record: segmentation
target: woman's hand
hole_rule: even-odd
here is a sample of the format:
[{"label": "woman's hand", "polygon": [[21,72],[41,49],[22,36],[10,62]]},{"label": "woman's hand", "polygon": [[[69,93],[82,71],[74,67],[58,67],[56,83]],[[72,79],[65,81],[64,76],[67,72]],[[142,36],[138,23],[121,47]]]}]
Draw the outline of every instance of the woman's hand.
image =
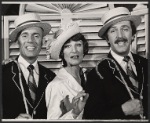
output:
[{"label": "woman's hand", "polygon": [[[74,118],[75,118],[81,113],[85,106],[87,100],[89,96],[89,94],[85,93],[84,89],[83,91],[80,92],[76,95],[78,96],[76,96],[72,99],[72,103],[70,103],[68,94],[63,100],[61,103],[61,106],[60,106],[62,110],[63,114],[64,114],[73,109],[72,113],[73,113]],[[62,103],[63,101],[63,105]]]},{"label": "woman's hand", "polygon": [[74,114],[74,118],[75,118],[81,113],[85,106],[87,100],[89,96],[89,94],[85,93],[84,89],[83,91],[82,91],[77,94],[78,95],[74,97],[72,101],[73,109],[72,113]]}]

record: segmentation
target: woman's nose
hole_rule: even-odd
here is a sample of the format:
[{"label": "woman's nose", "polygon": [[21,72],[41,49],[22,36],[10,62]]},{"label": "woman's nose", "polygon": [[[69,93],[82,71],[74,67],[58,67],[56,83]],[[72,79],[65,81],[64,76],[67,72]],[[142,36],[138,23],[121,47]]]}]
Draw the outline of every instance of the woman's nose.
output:
[{"label": "woman's nose", "polygon": [[77,50],[76,46],[73,46],[72,49],[73,52],[76,52]]}]

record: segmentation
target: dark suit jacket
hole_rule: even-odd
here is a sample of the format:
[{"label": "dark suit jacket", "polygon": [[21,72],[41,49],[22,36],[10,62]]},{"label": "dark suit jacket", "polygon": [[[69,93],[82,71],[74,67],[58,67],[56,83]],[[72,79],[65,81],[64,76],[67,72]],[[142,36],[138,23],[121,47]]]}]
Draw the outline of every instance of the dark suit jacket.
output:
[{"label": "dark suit jacket", "polygon": [[[115,66],[114,63],[106,60],[105,60],[100,63],[92,70],[91,70],[87,76],[87,80],[86,89],[87,93],[89,93],[89,99],[88,99],[85,107],[84,114],[85,119],[138,119],[141,117],[137,116],[125,116],[122,110],[121,105],[127,101],[131,99],[127,90],[122,82],[120,75]],[[144,97],[143,101],[144,111],[144,115],[148,116],[147,115],[148,105],[148,87],[147,82],[148,64],[146,59],[134,54],[133,55],[138,76],[139,88],[138,93],[142,93],[143,97]],[[130,88],[132,88],[131,82],[128,77],[119,64],[115,60],[109,52],[108,57],[109,58],[113,59],[119,68],[125,80]],[[135,98],[139,98],[139,94],[138,94],[133,91],[131,91],[134,97]]]},{"label": "dark suit jacket", "polygon": [[[3,66],[2,67],[2,101],[3,115],[3,119],[13,119],[17,117],[20,113],[25,113],[25,107],[23,102],[23,98],[19,82],[19,76],[17,64],[13,61]],[[30,91],[29,93],[28,87],[25,81],[25,79],[22,73],[22,82],[24,87],[27,103],[29,110],[30,115],[33,116],[34,119],[46,119],[47,115],[47,110],[45,100],[45,89],[47,85],[50,81],[52,81],[55,76],[55,73],[54,73],[47,68],[46,68],[38,63],[39,67],[39,85],[37,91],[35,103],[33,106],[32,101],[32,100],[30,96]]]}]

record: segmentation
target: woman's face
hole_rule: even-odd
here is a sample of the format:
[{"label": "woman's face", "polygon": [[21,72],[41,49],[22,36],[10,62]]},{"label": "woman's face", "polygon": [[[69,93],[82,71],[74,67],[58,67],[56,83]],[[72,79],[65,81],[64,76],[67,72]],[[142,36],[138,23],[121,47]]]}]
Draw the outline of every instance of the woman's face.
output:
[{"label": "woman's face", "polygon": [[64,53],[64,58],[67,64],[67,66],[74,66],[78,65],[82,62],[84,54],[83,51],[84,53],[83,46],[83,41],[82,40],[76,41],[71,40],[71,41],[65,44],[64,46],[63,55]]}]

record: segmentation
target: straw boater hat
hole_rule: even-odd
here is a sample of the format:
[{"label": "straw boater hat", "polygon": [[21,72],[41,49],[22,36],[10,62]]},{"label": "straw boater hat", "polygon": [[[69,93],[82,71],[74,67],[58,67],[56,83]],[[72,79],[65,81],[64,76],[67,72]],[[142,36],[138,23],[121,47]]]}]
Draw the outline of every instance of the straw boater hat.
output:
[{"label": "straw boater hat", "polygon": [[141,21],[141,20],[140,16],[136,15],[131,15],[131,14],[127,8],[123,7],[118,7],[116,8],[115,8],[109,11],[102,16],[101,20],[103,24],[102,28],[99,30],[98,35],[98,36],[103,38],[103,35],[110,26],[117,23],[121,21],[132,21],[136,27],[139,26],[139,25]]},{"label": "straw boater hat", "polygon": [[55,40],[51,42],[49,51],[50,55],[51,58],[57,60],[59,59],[60,52],[62,48],[62,47],[67,40],[76,34],[80,32],[79,26],[78,26],[77,22],[71,22],[65,27],[67,28],[61,29],[60,35],[55,39],[53,39]]},{"label": "straw boater hat", "polygon": [[14,23],[15,27],[15,28],[10,35],[10,40],[12,41],[16,41],[16,39],[18,35],[19,32],[29,27],[39,27],[43,29],[43,36],[47,35],[49,32],[51,28],[50,24],[46,23],[42,23],[39,15],[34,13],[27,13],[29,14],[25,14],[20,16],[16,19]]}]

